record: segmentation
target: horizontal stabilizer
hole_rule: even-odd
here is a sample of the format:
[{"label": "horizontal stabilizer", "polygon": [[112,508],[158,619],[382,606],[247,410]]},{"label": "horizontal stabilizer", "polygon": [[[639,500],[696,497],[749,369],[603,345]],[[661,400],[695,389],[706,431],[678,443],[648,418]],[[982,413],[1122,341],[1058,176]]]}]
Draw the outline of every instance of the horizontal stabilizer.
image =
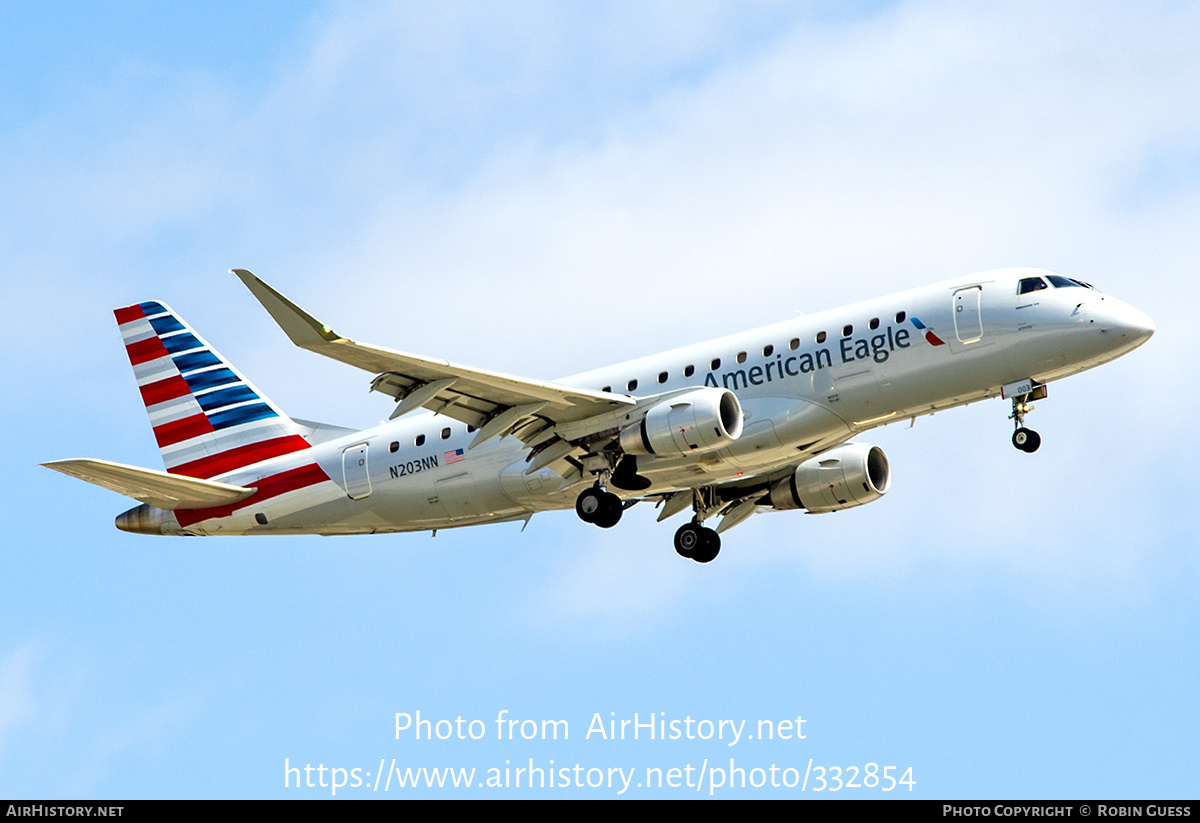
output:
[{"label": "horizontal stabilizer", "polygon": [[255,489],[179,475],[97,459],[66,459],[41,464],[44,466],[165,510],[207,508],[236,503],[253,495]]}]

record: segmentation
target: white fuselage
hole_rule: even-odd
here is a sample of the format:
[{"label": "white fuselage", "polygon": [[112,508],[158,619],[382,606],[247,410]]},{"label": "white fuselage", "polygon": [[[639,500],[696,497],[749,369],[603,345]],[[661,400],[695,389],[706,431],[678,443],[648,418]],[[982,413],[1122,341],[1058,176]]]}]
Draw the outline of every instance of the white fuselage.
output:
[{"label": "white fuselage", "polygon": [[[783,477],[802,461],[879,425],[1001,395],[1001,387],[1030,378],[1043,384],[1110,361],[1144,342],[1154,331],[1150,318],[1123,302],[1083,286],[1045,288],[1018,295],[1018,282],[1049,273],[1013,268],[903,292],[564,378],[559,383],[642,398],[690,387],[713,386],[734,390],[745,414],[742,434],[732,445],[700,455],[638,458],[638,472],[654,484],[633,497],[730,482],[750,475]],[[332,534],[413,531],[525,518],[538,511],[570,508],[587,475],[568,483],[548,467],[526,475],[528,450],[516,437],[490,439],[471,450],[474,435],[463,422],[420,411],[371,429],[318,443],[303,453],[286,455],[215,478],[247,488],[302,464],[317,464],[329,480],[181,527],[167,512],[162,532],[201,534],[310,533]]]}]

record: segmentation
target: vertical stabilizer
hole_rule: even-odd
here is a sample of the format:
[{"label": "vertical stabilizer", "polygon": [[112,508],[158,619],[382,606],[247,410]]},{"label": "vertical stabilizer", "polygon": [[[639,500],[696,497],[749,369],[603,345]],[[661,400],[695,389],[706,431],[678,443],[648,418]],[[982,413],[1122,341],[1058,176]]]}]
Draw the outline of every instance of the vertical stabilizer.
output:
[{"label": "vertical stabilizer", "polygon": [[150,300],[114,311],[167,472],[199,478],[211,478],[277,456],[309,448],[299,426],[258,391],[248,380],[164,304]]}]

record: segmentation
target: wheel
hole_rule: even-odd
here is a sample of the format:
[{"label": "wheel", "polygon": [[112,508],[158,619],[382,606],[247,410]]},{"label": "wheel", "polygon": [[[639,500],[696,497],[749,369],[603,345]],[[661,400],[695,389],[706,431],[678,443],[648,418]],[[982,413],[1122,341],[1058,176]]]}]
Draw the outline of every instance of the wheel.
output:
[{"label": "wheel", "polygon": [[688,523],[678,529],[674,538],[675,551],[681,556],[689,559],[693,558],[696,551],[702,549],[704,542],[703,532],[708,530],[694,523]]},{"label": "wheel", "polygon": [[578,495],[575,506],[577,514],[582,521],[589,523],[595,523],[603,507],[604,496],[608,493],[597,487],[593,487],[584,490]]},{"label": "wheel", "polygon": [[714,530],[706,528],[701,528],[702,536],[702,542],[701,547],[692,554],[692,559],[699,563],[708,563],[715,559],[719,553],[721,541],[719,536]]},{"label": "wheel", "polygon": [[593,517],[592,522],[601,528],[611,528],[619,522],[623,513],[623,505],[621,500],[617,495],[605,492],[600,496],[600,507]]},{"label": "wheel", "polygon": [[1024,428],[1019,428],[1013,433],[1012,442],[1015,447],[1027,453],[1031,453],[1035,451],[1040,447],[1041,439],[1039,434],[1032,430]]},{"label": "wheel", "polygon": [[681,527],[676,533],[674,540],[675,549],[680,556],[702,563],[707,563],[715,559],[720,550],[720,539],[715,531],[695,523],[688,523]]}]

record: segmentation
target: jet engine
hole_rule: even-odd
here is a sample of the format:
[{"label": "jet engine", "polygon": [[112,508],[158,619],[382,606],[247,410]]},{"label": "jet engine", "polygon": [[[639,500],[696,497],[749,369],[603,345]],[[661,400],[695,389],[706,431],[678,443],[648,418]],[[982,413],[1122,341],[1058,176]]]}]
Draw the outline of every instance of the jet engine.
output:
[{"label": "jet engine", "polygon": [[742,410],[736,395],[728,389],[705,387],[673,397],[652,406],[641,421],[622,430],[619,436],[621,449],[627,454],[668,456],[706,452],[729,445],[741,435],[743,426]]},{"label": "jet engine", "polygon": [[851,443],[833,449],[799,464],[792,475],[776,484],[770,491],[771,505],[777,509],[805,508],[810,514],[842,510],[874,501],[886,493],[890,485],[890,468],[886,455],[880,447],[869,444]]}]

